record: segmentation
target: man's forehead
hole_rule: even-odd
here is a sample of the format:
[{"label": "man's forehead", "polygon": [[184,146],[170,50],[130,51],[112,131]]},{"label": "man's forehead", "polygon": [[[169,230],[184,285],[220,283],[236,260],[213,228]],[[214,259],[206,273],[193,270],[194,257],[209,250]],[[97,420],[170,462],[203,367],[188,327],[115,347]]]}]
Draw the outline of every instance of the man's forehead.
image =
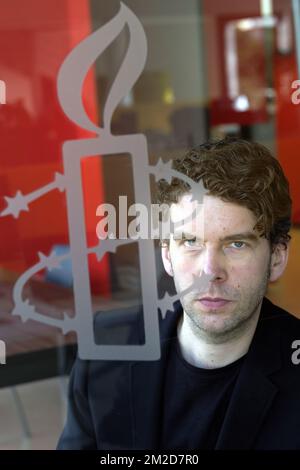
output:
[{"label": "man's forehead", "polygon": [[192,214],[195,209],[197,209],[197,213],[202,210],[204,201],[200,202],[192,199],[192,195],[191,194],[187,194],[187,195],[182,196],[177,203],[172,203],[170,209],[170,214],[171,218],[174,223],[179,221],[183,219],[183,216],[186,217],[190,214]]},{"label": "man's forehead", "polygon": [[181,224],[178,229],[174,228],[174,235],[182,232],[196,236],[203,237],[205,233],[209,236],[214,233],[218,238],[230,236],[234,234],[254,232],[252,233],[257,236],[257,232],[253,230],[256,223],[256,219],[253,213],[247,208],[238,204],[224,201],[216,196],[205,195],[201,204],[197,201],[192,199],[192,194],[186,194],[179,199],[178,203],[171,204],[171,218],[173,223]]},{"label": "man's forehead", "polygon": [[215,215],[220,215],[221,213],[229,215],[236,215],[241,216],[245,215],[249,217],[254,218],[254,214],[247,208],[239,204],[233,202],[225,201],[220,198],[216,196],[205,194],[201,202],[193,198],[193,194],[187,193],[180,197],[179,201],[176,203],[172,203],[170,209],[170,213],[172,218],[178,218],[182,219],[182,215],[188,211],[189,213],[193,212],[197,207],[197,213],[202,213],[202,215],[210,213],[210,215],[217,214]]}]

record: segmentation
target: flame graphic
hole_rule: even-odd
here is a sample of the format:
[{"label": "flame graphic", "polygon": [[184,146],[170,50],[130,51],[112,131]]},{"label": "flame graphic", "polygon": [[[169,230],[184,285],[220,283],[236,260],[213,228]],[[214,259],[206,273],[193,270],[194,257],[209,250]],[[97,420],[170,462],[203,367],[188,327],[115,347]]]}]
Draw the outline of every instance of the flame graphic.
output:
[{"label": "flame graphic", "polygon": [[[104,131],[109,134],[111,133],[111,123],[112,115],[117,106],[130,90],[140,75],[144,67],[147,55],[147,43],[145,34],[141,24],[136,16],[126,5],[121,2],[119,11],[116,16],[102,27],[86,38],[68,54],[58,73],[57,88],[59,101],[66,115],[75,123],[85,129],[97,133]],[[103,120],[103,127],[98,126],[90,120],[84,108],[82,101],[82,88],[84,80],[89,69],[96,60],[99,55],[112,43],[126,25],[129,27],[129,45],[125,56],[110,90],[107,100],[104,107]]]}]

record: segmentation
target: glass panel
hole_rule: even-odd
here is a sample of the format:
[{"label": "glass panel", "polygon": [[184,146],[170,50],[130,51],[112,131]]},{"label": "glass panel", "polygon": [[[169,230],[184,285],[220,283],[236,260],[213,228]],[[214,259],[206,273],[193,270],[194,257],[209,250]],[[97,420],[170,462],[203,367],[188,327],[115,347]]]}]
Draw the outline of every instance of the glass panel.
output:
[{"label": "glass panel", "polygon": [[[1,420],[9,425],[0,432],[0,448],[55,448],[65,417],[65,400],[68,377],[77,353],[82,360],[158,361],[161,353],[159,321],[169,316],[176,294],[173,278],[165,273],[158,239],[128,240],[129,228],[141,230],[133,204],[142,204],[148,209],[155,200],[155,182],[169,167],[164,164],[207,140],[235,136],[265,144],[282,165],[289,180],[293,202],[293,223],[290,261],[282,279],[269,286],[267,296],[276,303],[300,317],[300,300],[297,294],[300,209],[299,158],[300,100],[292,3],[287,0],[256,0],[249,2],[210,0],[125,0],[121,7],[119,0],[25,0],[1,2],[0,33],[0,384]],[[150,218],[139,215],[149,235]],[[100,235],[111,228],[111,239],[103,241]],[[52,418],[49,430],[42,426]],[[12,420],[15,405],[17,419]]]}]

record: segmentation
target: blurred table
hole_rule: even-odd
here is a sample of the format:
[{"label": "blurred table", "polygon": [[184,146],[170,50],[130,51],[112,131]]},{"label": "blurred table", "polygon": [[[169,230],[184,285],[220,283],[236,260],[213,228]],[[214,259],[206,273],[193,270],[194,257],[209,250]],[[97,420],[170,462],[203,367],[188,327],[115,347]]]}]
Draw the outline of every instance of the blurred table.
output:
[{"label": "blurred table", "polygon": [[[13,308],[12,294],[14,282],[6,281],[0,281],[0,339],[6,343],[6,364],[0,365],[0,387],[5,387],[27,382],[68,374],[72,366],[77,352],[76,333],[71,332],[63,336],[60,329],[31,320],[23,322],[19,316],[13,316],[11,312]],[[34,305],[39,313],[61,319],[64,311],[71,317],[75,315],[73,291],[55,284],[47,283],[40,279],[33,279],[24,288],[24,298],[30,298],[30,303]],[[97,296],[92,299],[94,312],[101,310],[105,311],[128,305],[131,301],[105,299]]]}]

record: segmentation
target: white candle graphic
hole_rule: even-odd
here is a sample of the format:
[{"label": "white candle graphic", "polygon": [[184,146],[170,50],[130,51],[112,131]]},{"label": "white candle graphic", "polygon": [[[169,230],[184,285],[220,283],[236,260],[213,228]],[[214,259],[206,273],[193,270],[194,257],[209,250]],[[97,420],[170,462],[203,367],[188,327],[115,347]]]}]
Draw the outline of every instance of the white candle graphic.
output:
[{"label": "white candle graphic", "polygon": [[[97,138],[65,142],[63,149],[63,155],[68,217],[74,284],[74,292],[76,311],[76,329],[78,336],[78,346],[79,356],[83,359],[114,359],[123,360],[138,359],[151,360],[158,359],[160,355],[158,319],[156,298],[157,294],[155,271],[154,247],[152,240],[138,240],[143,303],[145,338],[145,345],[103,345],[95,344],[93,326],[93,318],[87,257],[87,245],[84,222],[84,210],[80,166],[81,160],[87,156],[100,155],[107,159],[112,154],[129,153],[132,159],[135,199],[147,207],[151,206],[148,166],[147,142],[143,135],[115,136],[111,134],[111,120],[114,110],[136,81],[144,67],[147,50],[146,38],[142,27],[138,19],[122,2],[118,14],[108,23],[79,44],[68,56],[60,69],[58,77],[58,95],[62,108],[68,117],[82,127],[98,134]],[[128,49],[105,103],[103,115],[103,127],[99,127],[90,121],[84,110],[81,97],[83,81],[90,67],[105,48],[109,46],[127,24],[130,39]],[[109,242],[117,246],[123,243],[122,239]],[[153,273],[150,278],[149,271]]]}]

